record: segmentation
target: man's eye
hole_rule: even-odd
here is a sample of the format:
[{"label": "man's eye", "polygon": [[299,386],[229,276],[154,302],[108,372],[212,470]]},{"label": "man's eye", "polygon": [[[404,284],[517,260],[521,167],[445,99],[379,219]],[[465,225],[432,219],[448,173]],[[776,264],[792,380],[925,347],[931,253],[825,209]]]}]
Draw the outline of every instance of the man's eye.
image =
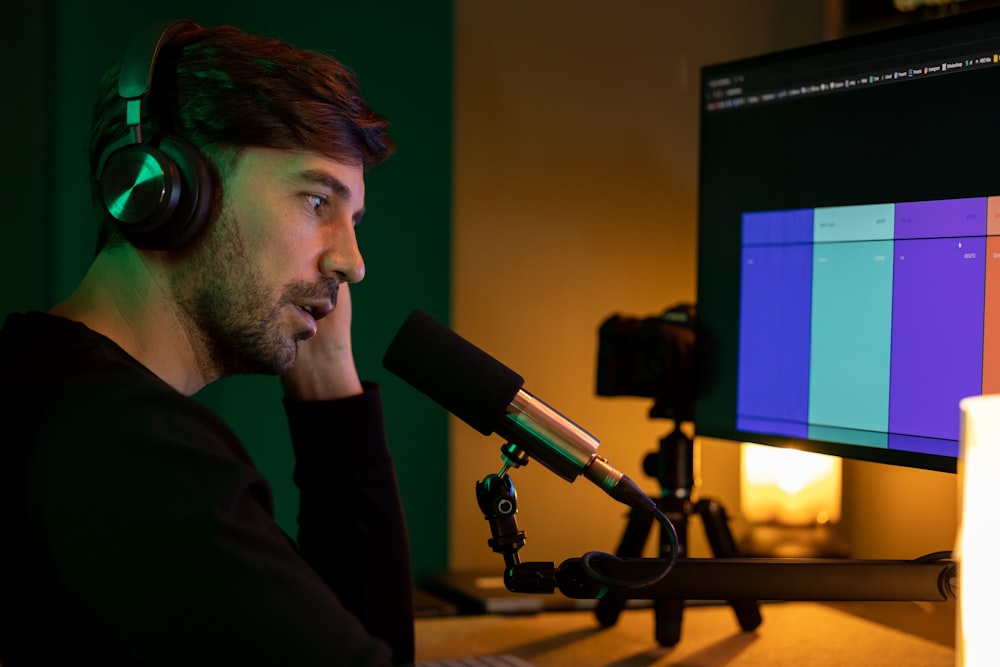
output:
[{"label": "man's eye", "polygon": [[320,211],[325,205],[327,201],[326,198],[318,195],[310,194],[305,195],[306,202],[311,211],[316,212]]}]

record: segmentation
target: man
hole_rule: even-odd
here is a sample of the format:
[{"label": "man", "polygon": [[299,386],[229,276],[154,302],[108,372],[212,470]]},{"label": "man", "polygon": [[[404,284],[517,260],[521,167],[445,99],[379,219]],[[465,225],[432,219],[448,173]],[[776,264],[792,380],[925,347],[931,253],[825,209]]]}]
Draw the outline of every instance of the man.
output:
[{"label": "man", "polygon": [[[98,90],[90,142],[91,181],[100,218],[99,253],[77,289],[48,313],[10,314],[0,332],[0,380],[7,388],[1,414],[11,433],[0,446],[0,513],[4,534],[0,580],[0,662],[4,667],[95,662],[104,665],[381,665],[413,662],[413,632],[409,554],[399,494],[384,434],[378,388],[359,380],[350,345],[351,302],[347,284],[361,280],[365,270],[354,232],[364,213],[364,173],[394,150],[383,119],[365,106],[353,74],[326,56],[226,27],[205,29],[185,21],[141,32]],[[269,488],[230,429],[190,395],[219,378],[244,372],[282,375],[301,499],[296,543],[274,523]]]}]

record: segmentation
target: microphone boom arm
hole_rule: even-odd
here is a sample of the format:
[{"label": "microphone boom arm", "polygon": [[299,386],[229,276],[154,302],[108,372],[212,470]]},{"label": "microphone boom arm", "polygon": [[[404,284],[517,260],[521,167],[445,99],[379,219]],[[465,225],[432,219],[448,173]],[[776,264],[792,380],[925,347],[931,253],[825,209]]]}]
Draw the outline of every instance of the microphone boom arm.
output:
[{"label": "microphone boom arm", "polygon": [[654,558],[623,558],[592,552],[581,558],[567,558],[558,568],[551,562],[521,562],[517,553],[525,542],[525,532],[518,529],[516,491],[509,474],[489,475],[476,485],[479,507],[490,524],[492,536],[488,543],[494,551],[503,555],[505,563],[504,582],[507,589],[514,593],[553,594],[556,590],[571,599],[600,599],[604,598],[666,600],[722,600],[763,599],[779,601],[951,601],[957,598],[957,566],[947,551],[912,560],[875,560],[827,558],[680,558],[673,560]]}]

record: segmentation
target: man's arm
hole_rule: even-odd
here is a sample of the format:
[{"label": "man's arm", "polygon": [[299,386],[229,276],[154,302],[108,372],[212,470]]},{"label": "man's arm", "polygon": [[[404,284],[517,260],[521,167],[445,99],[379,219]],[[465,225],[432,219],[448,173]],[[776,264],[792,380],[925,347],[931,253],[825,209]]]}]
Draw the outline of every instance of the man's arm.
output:
[{"label": "man's arm", "polygon": [[392,646],[395,662],[413,661],[412,581],[409,544],[400,494],[385,433],[380,394],[375,384],[362,385],[355,366],[350,333],[352,306],[348,285],[341,283],[336,310],[318,322],[318,335],[299,344],[299,355],[293,368],[283,379],[286,394],[285,401],[296,458],[294,478],[300,492],[298,543],[304,557],[369,631]]},{"label": "man's arm", "polygon": [[[57,607],[79,606],[59,632],[69,641],[66,650],[79,650],[74,634],[84,618],[92,632],[81,641],[102,655],[109,646],[122,646],[143,664],[342,665],[387,665],[391,662],[387,645],[374,639],[357,614],[326,582],[274,523],[269,490],[233,433],[209,410],[160,385],[130,386],[109,377],[106,392],[89,384],[90,394],[67,390],[65,410],[41,432],[31,474],[38,482],[35,528],[51,568],[63,587],[52,592]],[[317,533],[353,554],[352,527],[340,531],[335,524],[338,512],[317,512]]]}]

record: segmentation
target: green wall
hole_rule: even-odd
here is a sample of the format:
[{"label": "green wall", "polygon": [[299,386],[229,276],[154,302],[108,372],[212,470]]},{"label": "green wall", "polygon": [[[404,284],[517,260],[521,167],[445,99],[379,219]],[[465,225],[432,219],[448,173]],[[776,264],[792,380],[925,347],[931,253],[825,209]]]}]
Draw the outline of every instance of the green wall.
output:
[{"label": "green wall", "polygon": [[[87,189],[84,148],[94,88],[102,72],[119,57],[134,29],[161,18],[189,18],[205,25],[229,24],[334,55],[355,70],[371,107],[388,117],[399,148],[394,157],[367,175],[367,215],[358,235],[367,265],[367,278],[352,290],[355,316],[355,350],[362,376],[382,383],[389,433],[409,523],[416,575],[447,566],[448,494],[447,414],[382,369],[380,359],[390,339],[411,309],[421,308],[449,321],[453,16],[451,2],[280,3],[176,0],[166,14],[160,5],[112,0],[48,0],[17,5],[8,32],[14,36],[2,45],[5,63],[19,63],[5,98],[17,101],[4,110],[6,129],[14,131],[5,151],[4,181],[10,206],[0,258],[1,310],[46,309],[71,291],[88,266],[94,242],[93,217]],[[297,494],[290,480],[292,460],[280,399],[280,385],[276,378],[238,377],[217,383],[197,395],[228,419],[274,487],[279,522],[294,535]],[[350,475],[350,452],[345,452],[343,467],[331,475]]]}]

